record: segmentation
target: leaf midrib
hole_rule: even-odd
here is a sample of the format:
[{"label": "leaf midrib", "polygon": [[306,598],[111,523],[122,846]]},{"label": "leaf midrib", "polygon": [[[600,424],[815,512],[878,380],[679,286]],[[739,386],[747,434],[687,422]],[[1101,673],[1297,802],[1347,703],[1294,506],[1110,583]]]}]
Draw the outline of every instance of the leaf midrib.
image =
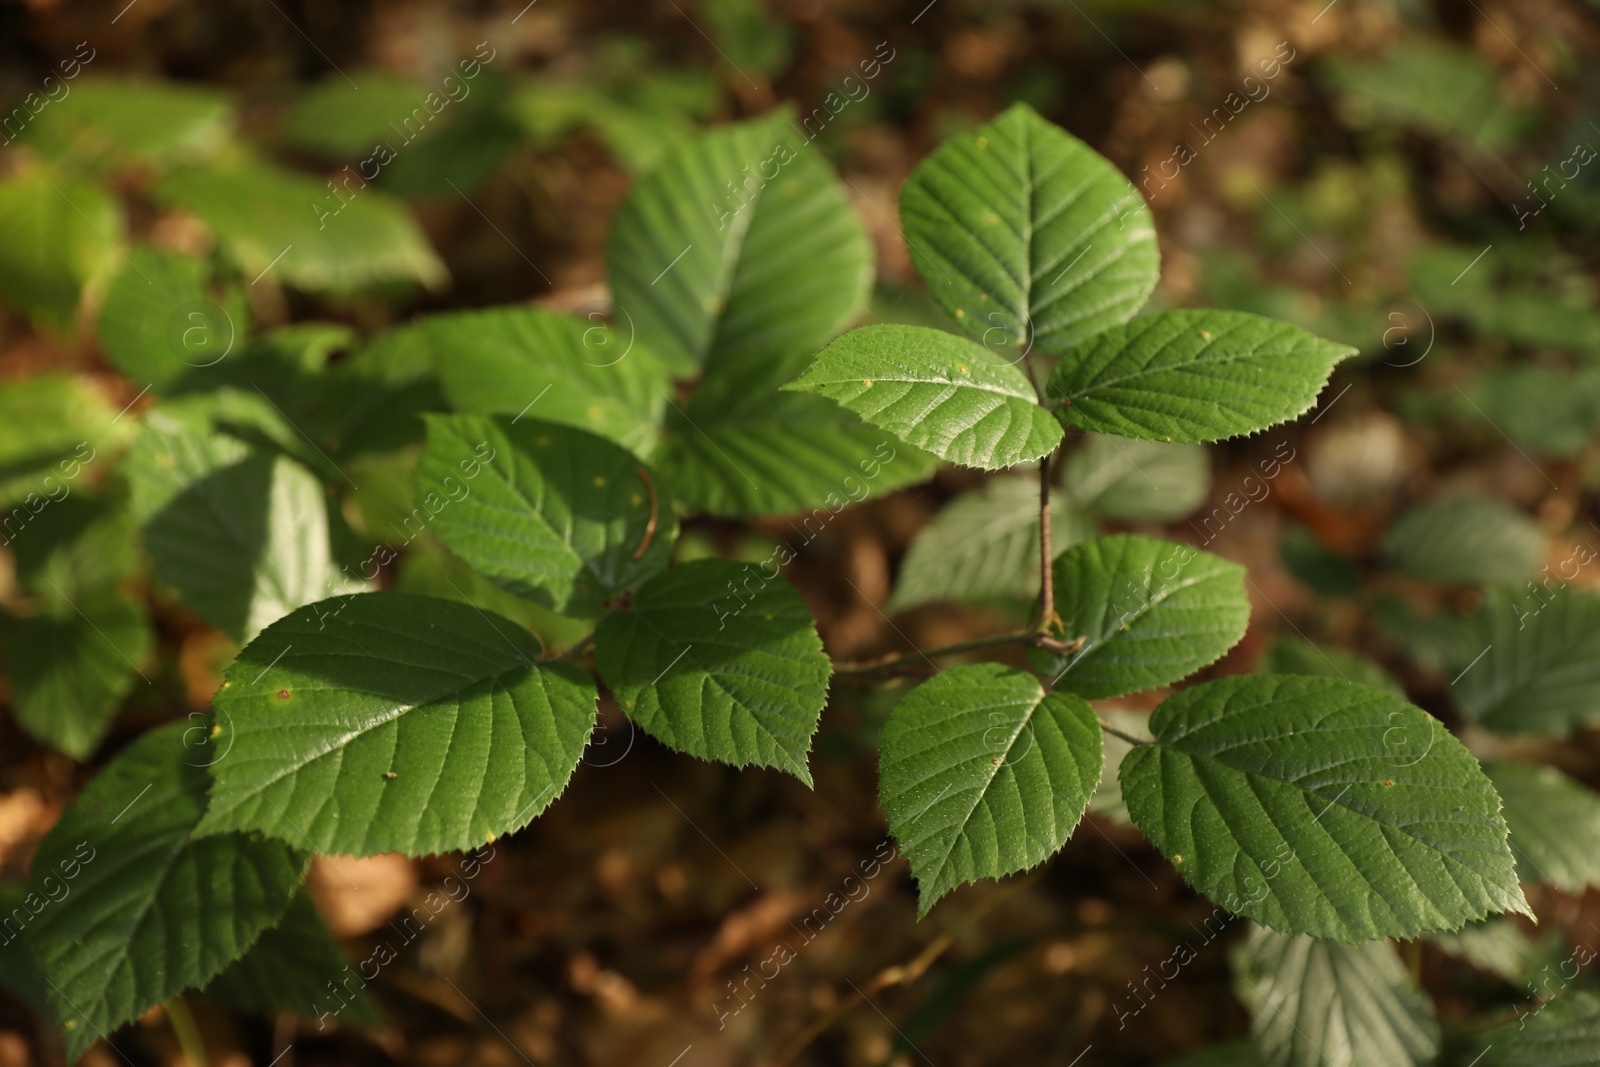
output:
[{"label": "leaf midrib", "polygon": [[[940,882],[954,855],[954,845],[965,833],[974,813],[987,797],[990,789],[1002,770],[1010,765],[1008,757],[1018,739],[1032,720],[1049,695],[1041,686],[1036,697],[1030,695],[1031,703],[999,756],[998,762],[992,761],[984,772],[984,779],[981,787],[975,794],[971,805],[962,817],[950,842],[950,848],[943,850],[936,869],[929,873],[928,882],[933,885]],[[974,707],[973,712],[994,711],[996,705]],[[997,706],[1004,708],[1018,707],[1018,703],[1006,703]]]}]

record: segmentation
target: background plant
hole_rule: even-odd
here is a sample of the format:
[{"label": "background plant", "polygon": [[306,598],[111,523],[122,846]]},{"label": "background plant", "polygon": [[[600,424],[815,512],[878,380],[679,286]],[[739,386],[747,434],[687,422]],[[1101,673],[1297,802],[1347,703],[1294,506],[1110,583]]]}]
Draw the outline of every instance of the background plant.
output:
[{"label": "background plant", "polygon": [[[7,294],[48,329],[68,329],[83,290],[105,293],[97,330],[109,360],[142,392],[127,414],[67,376],[21,382],[12,402],[27,431],[15,552],[21,592],[9,652],[17,722],[81,759],[93,754],[155,647],[138,583],[147,561],[165,618],[180,604],[243,646],[210,719],[188,718],[125,747],[82,793],[33,863],[35,903],[77,862],[76,885],[96,885],[78,842],[130,835],[188,878],[248,859],[253,878],[207,893],[221,924],[158,990],[88,967],[77,937],[96,904],[24,910],[43,975],[110,983],[84,999],[98,1027],[201,984],[243,954],[206,995],[253,1010],[326,1007],[326,991],[277,971],[287,938],[338,972],[338,953],[295,889],[308,853],[466,849],[527,824],[561,792],[595,720],[591,667],[637,728],[693,756],[783,769],[806,781],[831,668],[789,566],[856,501],[924,480],[940,459],[988,470],[1044,459],[1033,472],[996,475],[951,501],[906,554],[892,607],[970,599],[998,605],[1016,621],[948,647],[845,664],[832,691],[871,710],[873,683],[956,657],[1023,649],[1050,692],[1013,664],[955,666],[913,690],[891,687],[882,740],[882,804],[928,908],[948,888],[1033,867],[1061,847],[1084,810],[1131,814],[1182,876],[1230,912],[1332,942],[1251,933],[1236,968],[1262,1054],[1280,1063],[1434,1057],[1439,1031],[1389,949],[1340,943],[1445,928],[1524,902],[1514,876],[1580,891],[1591,875],[1542,814],[1569,804],[1575,826],[1593,821],[1589,794],[1553,771],[1530,771],[1488,734],[1466,732],[1474,751],[1499,763],[1451,779],[1467,836],[1371,853],[1372,817],[1415,816],[1406,787],[1464,759],[1451,735],[1392,691],[1500,733],[1565,733],[1588,721],[1583,546],[1557,551],[1522,510],[1457,490],[1410,511],[1365,558],[1326,535],[1284,539],[1285,562],[1325,597],[1373,620],[1365,644],[1408,666],[1405,686],[1369,661],[1298,635],[1269,649],[1261,667],[1311,680],[1215,679],[1175,694],[1151,720],[1088,703],[1168,684],[1213,662],[1244,634],[1250,612],[1238,566],[1137,532],[1092,539],[1096,519],[1143,525],[1185,517],[1205,495],[1202,442],[1264,429],[1307,409],[1345,349],[1241,313],[1160,310],[1133,318],[1156,281],[1152,222],[1117,172],[1024,109],[951,139],[906,183],[904,241],[947,327],[873,325],[832,338],[867,308],[872,255],[821,155],[775,116],[636,157],[645,175],[620,211],[609,246],[611,319],[508,307],[428,316],[386,333],[312,324],[252,333],[250,318],[282,319],[258,287],[275,279],[357,313],[388,285],[441,285],[442,265],[382,188],[428,196],[424,179],[395,169],[276,259],[258,223],[317,183],[250,163],[219,98],[119,86],[40,117],[14,178],[15,218],[45,223],[34,263],[12,272]],[[91,242],[75,218],[114,235],[128,185],[208,224],[215,254]],[[505,167],[524,137],[490,59],[450,120],[470,127],[435,159],[501,143]],[[1264,484],[1282,500],[1303,477],[1288,447],[1195,517],[1201,544],[1238,525]],[[1450,391],[1462,405],[1422,417],[1495,423],[1500,398],[1568,390],[1567,363],[1543,351],[1542,377]],[[1402,63],[1346,75],[1351,120],[1506,142],[1358,95]],[[1498,301],[1431,294],[1420,273],[1415,295],[1516,346],[1580,341],[1479,310]],[[1512,976],[1535,951],[1511,926],[1489,924],[1434,943]],[[317,149],[308,138],[354,110],[333,78],[290,116],[304,149],[354,152],[360,135]],[[727,561],[727,535],[695,514],[745,520],[799,512],[797,546],[744,543]],[[1330,724],[1350,736],[1352,776],[1294,790],[1296,752],[1313,767]],[[196,910],[168,881],[115,886],[167,917]],[[153,142],[95,112],[126,98],[161,116]],[[1426,868],[1464,847],[1497,857],[1461,886]],[[1158,968],[1115,997],[1113,1018],[1140,1012],[1170,980]],[[1543,457],[1582,451],[1583,426],[1534,446],[1547,418],[1514,438]],[[1245,280],[1233,305],[1281,312],[1293,292]],[[1357,887],[1334,872],[1340,850],[1387,865],[1354,871],[1386,892]],[[137,943],[116,900],[96,952]],[[1074,198],[1012,181],[1018,172],[1088,183]],[[1366,1013],[1355,989],[1387,983],[1402,1009]],[[1577,995],[1528,1026],[1584,1026]],[[783,159],[748,205],[726,186]],[[1195,801],[1216,811],[1196,832],[1164,815]],[[74,1021],[69,1048],[92,1038],[58,988],[48,1010]],[[1415,367],[1379,315],[1383,361]],[[1408,664],[1454,679],[1441,702]],[[1348,309],[1329,336],[1372,336]],[[782,48],[757,44],[737,55],[781,65]],[[261,727],[292,722],[297,755]],[[1318,208],[1289,202],[1284,218],[1306,227]],[[438,745],[444,724],[488,725]],[[432,782],[476,783],[439,803]],[[1228,727],[1249,730],[1255,747],[1229,749]],[[1246,763],[1219,772],[1209,742]],[[1475,612],[1467,586],[1501,587]],[[1298,1013],[1336,1005],[1322,1031]],[[1471,66],[1460,55],[1439,61],[1440,78]],[[1221,742],[1188,732],[1215,716]],[[72,212],[42,210],[52,185]],[[453,167],[454,196],[480,185]],[[153,800],[162,818],[123,823]],[[1265,817],[1238,814],[1247,789]],[[1436,274],[1472,260],[1446,251]]]}]

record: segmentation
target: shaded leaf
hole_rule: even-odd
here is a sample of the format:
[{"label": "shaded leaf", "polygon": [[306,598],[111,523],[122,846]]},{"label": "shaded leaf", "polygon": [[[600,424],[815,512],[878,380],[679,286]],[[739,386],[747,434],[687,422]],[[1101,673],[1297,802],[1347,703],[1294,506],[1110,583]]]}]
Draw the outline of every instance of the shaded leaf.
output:
[{"label": "shaded leaf", "polygon": [[231,285],[214,301],[209,264],[194,257],[141,245],[130,251],[128,264],[111,279],[97,325],[97,336],[111,364],[132,381],[161,389],[198,369],[213,366],[234,352],[242,352],[250,324],[249,308],[238,285]]},{"label": "shaded leaf", "polygon": [[176,590],[183,603],[235,640],[246,640],[286,613],[342,589],[348,580],[337,569],[330,555],[327,512],[322,489],[314,477],[296,462],[204,428],[191,413],[169,413],[158,407],[149,413],[124,467],[132,490],[132,508],[157,579]]},{"label": "shaded leaf", "polygon": [[0,296],[38,323],[62,335],[72,332],[83,287],[107,273],[119,261],[115,242],[122,238],[122,214],[116,202],[96,185],[35,169],[0,180]]},{"label": "shaded leaf", "polygon": [[129,421],[117,421],[117,413],[98,389],[83,378],[53,373],[4,382],[0,387],[0,504],[18,506],[0,520],[0,533],[6,542],[19,541],[38,516],[82,486],[81,477],[90,464],[104,464],[110,453],[124,446],[134,427]]},{"label": "shaded leaf", "polygon": [[1390,566],[1410,576],[1446,582],[1485,585],[1516,585],[1533,576],[1542,566],[1547,546],[1546,536],[1537,521],[1498,500],[1482,497],[1448,497],[1408,510],[1390,528],[1382,548]]},{"label": "shaded leaf", "polygon": [[1301,637],[1277,637],[1257,666],[1258,673],[1305,675],[1340,678],[1346,681],[1385,690],[1400,696],[1405,695],[1403,686],[1383,668],[1369,660],[1345,650],[1316,644]]},{"label": "shaded leaf", "polygon": [[1391,945],[1373,942],[1351,946],[1304,936],[1293,937],[1256,927],[1235,958],[1235,988],[1252,1015],[1252,1028],[1264,1067],[1365,1067],[1372,1064],[1406,1067],[1431,1063],[1439,1050],[1440,1036],[1430,1000],[1416,987]]},{"label": "shaded leaf", "polygon": [[[352,990],[344,981],[349,964],[334,937],[318,913],[311,894],[302,887],[279,922],[265,932],[243,957],[232,964],[204,988],[204,996],[236,1011],[256,1015],[272,1015],[282,1012],[318,1017],[319,1031],[329,1016],[357,1025],[380,1026],[384,1020],[371,996],[361,986]],[[337,998],[329,994],[330,984],[340,990]]]},{"label": "shaded leaf", "polygon": [[1469,619],[1456,636],[1451,692],[1463,716],[1499,733],[1558,735],[1600,721],[1600,596],[1576,589],[1562,589],[1548,600],[1535,596],[1513,598],[1503,594],[1488,597],[1479,613]]},{"label": "shaded leaf", "polygon": [[[1484,1051],[1478,1052],[1477,1067],[1592,1067],[1595,1061],[1595,1048],[1600,1045],[1600,995],[1588,990],[1570,990],[1541,1005],[1537,1012],[1524,1013],[1517,1023],[1492,1031],[1478,1039]],[[1463,1062],[1471,1062],[1464,1055]]]},{"label": "shaded leaf", "polygon": [[[915,537],[903,560],[888,611],[899,611],[932,601],[995,601],[1037,599],[1039,584],[1039,486],[1037,474],[993,477],[977,490],[963,494],[945,506]],[[1092,535],[1093,524],[1058,493],[1051,498],[1053,556]]]},{"label": "shaded leaf", "polygon": [[762,364],[755,361],[714,369],[684,406],[669,408],[660,463],[662,472],[685,505],[713,515],[735,517],[809,512],[823,521],[852,503],[927,479],[938,462],[933,457],[862,421],[857,415],[822,397],[779,390],[796,372],[802,357]]},{"label": "shaded leaf", "polygon": [[1503,802],[1502,814],[1510,830],[1510,847],[1516,859],[1518,875],[1523,882],[1549,884],[1570,893],[1581,894],[1588,885],[1600,885],[1600,796],[1553,768],[1501,762],[1485,768]]},{"label": "shaded leaf", "polygon": [[227,95],[207,87],[163,81],[94,77],[75,82],[67,95],[44,110],[27,133],[27,141],[48,157],[65,160],[117,164],[148,163],[161,165],[214,154],[232,135],[236,116]]},{"label": "shaded leaf", "polygon": [[428,415],[426,445],[416,469],[418,497],[441,541],[471,566],[511,591],[565,614],[590,617],[602,614],[610,602],[665,568],[677,530],[672,501],[664,485],[621,447],[586,432],[555,423],[497,417]]},{"label": "shaded leaf", "polygon": [[419,227],[401,205],[372,188],[344,200],[313,178],[257,161],[177,171],[158,183],[153,192],[161,202],[197,215],[217,236],[245,276],[255,279],[270,270],[285,284],[303,289],[344,293],[386,283],[411,282],[435,288],[447,279],[446,271]]},{"label": "shaded leaf", "polygon": [[1063,463],[1061,486],[1078,505],[1098,516],[1121,521],[1172,521],[1190,514],[1204,502],[1210,490],[1210,467],[1205,448],[1194,444],[1173,444],[1092,434]]},{"label": "shaded leaf", "polygon": [[10,713],[30,735],[81,761],[88,759],[105,736],[123,699],[140,679],[140,666],[149,656],[155,640],[141,606],[105,589],[92,596],[81,597],[64,609],[6,623],[6,656],[11,686]]},{"label": "shaded leaf", "polygon": [[661,362],[626,331],[596,321],[519,306],[431,316],[421,326],[451,406],[462,412],[519,416],[571,425],[617,442],[641,457],[649,457],[658,437],[658,427],[673,387]]},{"label": "shaded leaf", "polygon": [[205,756],[191,742],[205,727],[179,720],[144,734],[120,753],[76,797],[42,843],[32,865],[31,892],[70,901],[43,908],[25,934],[50,991],[50,1000],[64,1028],[69,1060],[75,1060],[98,1039],[180,992],[202,986],[240,956],[286,911],[307,865],[307,855],[283,843],[235,834],[198,838],[192,835],[206,808]]},{"label": "shaded leaf", "polygon": [[633,611],[614,613],[601,621],[595,632],[595,656],[600,675],[631,719],[660,742],[688,754],[741,766],[752,764],[784,770],[811,785],[808,753],[826,697],[831,668],[809,608],[785,579],[761,565],[702,559],[675,567],[647,582],[635,595]]}]

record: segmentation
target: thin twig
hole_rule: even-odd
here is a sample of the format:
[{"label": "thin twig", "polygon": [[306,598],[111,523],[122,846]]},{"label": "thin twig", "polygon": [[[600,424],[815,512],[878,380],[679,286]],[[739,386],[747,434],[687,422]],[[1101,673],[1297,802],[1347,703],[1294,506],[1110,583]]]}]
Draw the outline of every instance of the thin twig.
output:
[{"label": "thin twig", "polygon": [[953,655],[969,651],[1012,644],[1028,644],[1034,642],[1035,634],[1023,631],[967,641],[934,649],[904,653],[893,653],[870,660],[838,663],[833,664],[834,674],[852,674],[869,673],[896,668],[901,664],[912,660]]},{"label": "thin twig", "polygon": [[1040,462],[1040,520],[1039,524],[1041,581],[1040,586],[1038,632],[1048,633],[1051,627],[1060,625],[1060,620],[1055,611],[1053,579],[1052,540],[1050,501],[1050,479],[1051,455],[1046,455]]},{"label": "thin twig", "polygon": [[186,1004],[181,997],[173,997],[165,1005],[167,1017],[178,1043],[184,1059],[190,1067],[208,1067],[204,1044],[195,1021]]},{"label": "thin twig", "polygon": [[1126,733],[1110,725],[1104,720],[1100,718],[1099,723],[1103,731],[1128,743],[1137,746],[1152,745],[1153,741],[1136,737]]},{"label": "thin twig", "polygon": [[1056,640],[1043,633],[1034,635],[1030,643],[1044,650],[1060,655],[1068,655],[1078,652],[1087,641],[1087,637],[1081,636],[1069,642],[1064,642]]},{"label": "thin twig", "polygon": [[1040,872],[1010,881],[981,901],[958,922],[931,942],[910,961],[884,968],[852,996],[839,1002],[834,1008],[820,1017],[804,1030],[779,1054],[767,1062],[766,1067],[785,1067],[801,1054],[808,1046],[869,996],[891,986],[908,986],[920,979],[938,958],[956,941],[959,936],[992,909],[1029,887],[1039,879]]},{"label": "thin twig", "polygon": [[575,642],[560,654],[554,657],[555,662],[569,662],[575,659],[593,643],[594,635],[592,631]]},{"label": "thin twig", "polygon": [[646,485],[649,494],[650,510],[647,525],[643,537],[632,558],[634,562],[639,562],[643,557],[651,542],[657,527],[658,517],[658,500],[656,491],[647,469],[641,465],[636,468],[636,472]]}]

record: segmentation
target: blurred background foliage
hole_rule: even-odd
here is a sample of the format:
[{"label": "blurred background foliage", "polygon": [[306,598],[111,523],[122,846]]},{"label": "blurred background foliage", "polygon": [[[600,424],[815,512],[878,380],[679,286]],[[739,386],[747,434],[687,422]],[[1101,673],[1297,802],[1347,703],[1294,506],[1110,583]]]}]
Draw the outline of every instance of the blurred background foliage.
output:
[{"label": "blurred background foliage", "polygon": [[[1594,731],[1554,739],[1489,735],[1504,698],[1538,681],[1517,657],[1493,658],[1457,690],[1486,634],[1517,632],[1562,590],[1598,588],[1600,417],[1600,6],[1581,0],[1027,0],[336,3],[284,0],[28,2],[0,6],[0,504],[11,512],[80,446],[120,457],[150,400],[300,461],[317,477],[273,490],[326,497],[335,557],[361,561],[408,510],[417,411],[444,406],[415,315],[517,302],[603,315],[603,240],[628,183],[700,126],[788,106],[841,173],[878,250],[874,319],[939,324],[917,287],[894,215],[899,183],[936,142],[1024,99],[1114,160],[1153,205],[1163,245],[1158,305],[1258,310],[1362,348],[1296,426],[1207,450],[1088,438],[1063,462],[1058,542],[1119,528],[1175,536],[1248,564],[1256,612],[1249,637],[1210,673],[1329,671],[1399,690],[1461,730],[1478,755],[1538,760],[1600,785]],[[1146,849],[1111,789],[1061,858],[1029,879],[964,889],[920,925],[900,866],[724,1026],[714,1006],[882,835],[869,773],[885,698],[838,687],[817,744],[817,789],[671,757],[608,717],[623,764],[590,759],[567,798],[533,826],[380,990],[391,1020],[380,1032],[251,1021],[202,1006],[199,1020],[216,1055],[323,1062],[639,1063],[1078,1063],[1159,1063],[1219,1045],[1191,1063],[1255,1063],[1227,952],[1205,951],[1129,1028],[1118,1021],[1131,989],[1207,909]],[[51,552],[8,551],[2,586],[11,720],[0,724],[0,878],[15,879],[102,742],[204,706],[238,639],[156,594],[136,547],[124,467],[93,463],[69,499],[39,516],[57,531]],[[1026,608],[1027,582],[961,567],[964,524],[1016,503],[1014,485],[952,472],[839,516],[790,568],[836,659],[949,642]],[[1541,930],[1507,921],[1403,947],[1402,960],[1431,996],[1451,1048],[1526,1000],[1533,975],[1600,937],[1590,869],[1533,892]],[[450,862],[319,861],[318,904],[352,953]],[[424,536],[379,581],[480,603],[562,643],[571,624],[483,584]],[[792,525],[696,520],[678,553],[764,559]],[[19,1003],[0,1002],[0,1065],[56,1056]],[[1573,649],[1594,649],[1597,618],[1587,594],[1543,618]],[[174,367],[175,338],[198,325],[232,360]],[[125,664],[96,651],[78,616],[136,654]],[[152,1018],[140,1054],[171,1060],[168,1031]],[[1577,695],[1600,718],[1600,682],[1589,672]],[[1137,721],[1159,692],[1110,711]],[[143,547],[159,573],[165,547],[146,529]]]}]

